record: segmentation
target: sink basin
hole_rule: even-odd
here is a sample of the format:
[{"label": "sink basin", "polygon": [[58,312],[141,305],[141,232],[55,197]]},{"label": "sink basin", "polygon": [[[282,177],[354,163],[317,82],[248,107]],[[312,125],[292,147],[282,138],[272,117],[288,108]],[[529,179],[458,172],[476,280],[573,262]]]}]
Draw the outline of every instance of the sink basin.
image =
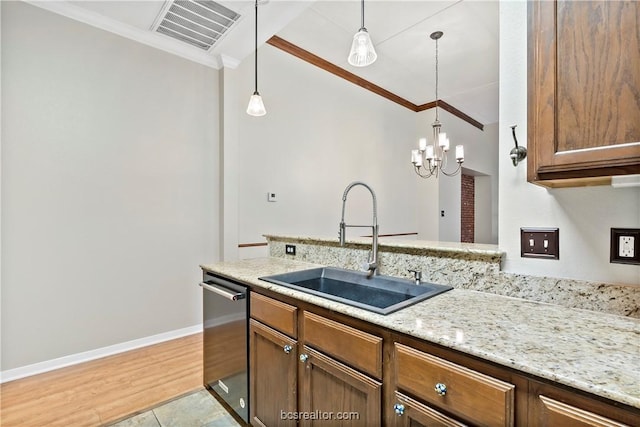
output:
[{"label": "sink basin", "polygon": [[323,267],[263,277],[258,278],[276,284],[350,305],[380,314],[388,314],[452,289],[452,287],[438,284],[424,283],[417,285],[411,280],[379,275],[371,276],[364,272],[328,267]]}]

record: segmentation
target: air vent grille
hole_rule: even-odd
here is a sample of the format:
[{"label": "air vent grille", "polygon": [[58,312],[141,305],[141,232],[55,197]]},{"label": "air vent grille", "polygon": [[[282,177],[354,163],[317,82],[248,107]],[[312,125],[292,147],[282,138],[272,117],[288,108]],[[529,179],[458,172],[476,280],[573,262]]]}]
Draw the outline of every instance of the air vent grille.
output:
[{"label": "air vent grille", "polygon": [[174,0],[165,12],[164,16],[158,25],[156,31],[204,50],[210,49],[240,17],[239,14],[213,1],[207,0]]}]

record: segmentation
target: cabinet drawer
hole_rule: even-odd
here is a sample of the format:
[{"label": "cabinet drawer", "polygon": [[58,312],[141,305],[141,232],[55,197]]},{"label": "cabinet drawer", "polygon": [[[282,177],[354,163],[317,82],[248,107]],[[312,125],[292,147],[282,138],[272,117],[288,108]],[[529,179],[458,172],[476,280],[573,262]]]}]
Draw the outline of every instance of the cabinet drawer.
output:
[{"label": "cabinet drawer", "polygon": [[305,343],[377,378],[382,378],[382,338],[369,334],[309,312],[303,312],[304,337]]},{"label": "cabinet drawer", "polygon": [[[395,343],[395,363],[397,383],[398,388],[409,392],[433,406],[443,409],[472,423],[484,426],[512,426],[514,422],[514,394],[515,386],[461,366],[455,364],[404,345]],[[436,385],[440,386],[442,394],[436,392]]]},{"label": "cabinet drawer", "polygon": [[257,293],[251,292],[250,301],[250,313],[251,317],[269,326],[294,338],[297,338],[297,308]]}]

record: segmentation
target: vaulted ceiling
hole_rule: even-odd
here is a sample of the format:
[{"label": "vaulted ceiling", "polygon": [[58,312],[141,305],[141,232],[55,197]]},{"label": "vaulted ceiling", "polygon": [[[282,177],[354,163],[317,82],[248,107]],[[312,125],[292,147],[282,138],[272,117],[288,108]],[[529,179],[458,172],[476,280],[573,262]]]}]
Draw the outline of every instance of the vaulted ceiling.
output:
[{"label": "vaulted ceiling", "polygon": [[[443,31],[444,35],[439,42],[439,98],[484,124],[498,122],[499,1],[458,0],[436,1],[369,0],[365,2],[365,25],[371,35],[379,59],[369,67],[359,68],[351,66],[346,61],[352,38],[360,26],[361,2],[352,0],[327,1],[323,0],[261,0],[259,8],[259,45],[276,35],[415,104],[422,104],[435,100],[435,42],[428,36],[435,31]],[[117,1],[50,1],[30,1],[30,3],[215,68],[234,67],[253,53],[254,1],[228,0],[217,2],[240,15],[238,21],[207,51],[155,32],[159,18],[170,7],[173,0]]]}]

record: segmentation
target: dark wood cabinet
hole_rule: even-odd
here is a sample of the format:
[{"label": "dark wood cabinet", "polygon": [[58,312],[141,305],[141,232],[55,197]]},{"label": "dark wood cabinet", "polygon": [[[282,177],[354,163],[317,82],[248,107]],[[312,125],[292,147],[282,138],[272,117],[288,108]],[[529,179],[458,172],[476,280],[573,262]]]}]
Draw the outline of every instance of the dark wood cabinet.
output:
[{"label": "dark wood cabinet", "polygon": [[458,427],[466,425],[496,427],[526,426],[539,427],[609,427],[640,426],[640,410],[549,381],[534,378],[530,375],[411,337],[353,318],[286,297],[281,301],[251,292],[250,347],[250,420],[252,426],[365,426]]},{"label": "dark wood cabinet", "polygon": [[[307,426],[320,425],[343,426],[367,426],[379,425],[381,420],[382,388],[382,339],[336,321],[305,311],[298,317],[298,308],[256,293],[251,293],[250,345],[250,419],[253,426]],[[298,330],[304,331],[298,336]]]},{"label": "dark wood cabinet", "polygon": [[326,425],[337,426],[360,426],[364,427],[380,425],[381,416],[381,382],[373,379],[342,363],[326,355],[307,346],[303,346],[301,355],[304,359],[300,366],[299,376],[301,389],[300,394],[300,409],[305,414],[311,415],[314,419],[301,419],[300,426]]},{"label": "dark wood cabinet", "polygon": [[296,426],[296,420],[288,415],[297,411],[297,341],[251,318],[250,323],[250,421],[253,426]]},{"label": "dark wood cabinet", "polygon": [[534,0],[528,6],[528,181],[550,187],[609,184],[612,175],[640,174],[640,1],[542,1]]},{"label": "dark wood cabinet", "polygon": [[602,401],[574,393],[561,388],[531,380],[530,385],[530,416],[527,425],[535,427],[552,427],[556,426],[571,427],[634,427],[640,425],[640,416],[637,412],[615,407]]}]

